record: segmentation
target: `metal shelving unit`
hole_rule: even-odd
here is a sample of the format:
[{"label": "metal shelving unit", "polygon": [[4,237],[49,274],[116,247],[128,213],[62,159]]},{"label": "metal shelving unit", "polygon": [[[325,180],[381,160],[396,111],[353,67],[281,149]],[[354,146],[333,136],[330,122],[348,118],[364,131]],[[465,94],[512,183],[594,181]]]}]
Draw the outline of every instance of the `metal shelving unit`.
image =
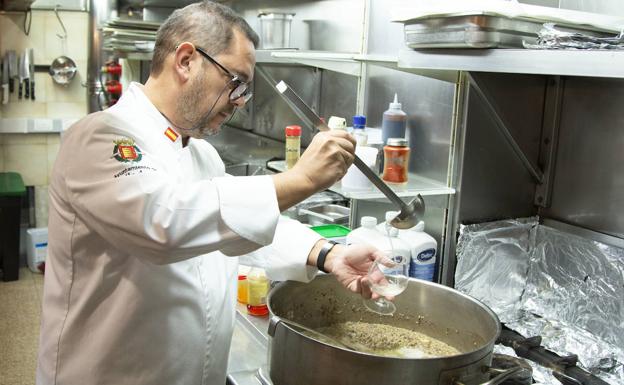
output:
[{"label": "metal shelving unit", "polygon": [[409,50],[399,51],[398,62],[399,69],[420,70],[430,70],[437,71],[443,80],[457,78],[457,73],[461,71],[549,75],[619,78],[624,78],[624,51],[545,50],[517,49],[463,49]]},{"label": "metal shelving unit", "polygon": [[[416,174],[410,173],[408,177],[408,183],[403,185],[387,184],[399,197],[413,197],[417,195],[428,196],[443,196],[455,194],[455,189],[446,186],[440,183],[425,177]],[[343,187],[340,182],[330,187],[329,190],[338,193],[348,199],[369,200],[386,199],[384,195],[380,192],[371,184],[370,189],[348,189]],[[285,165],[285,161],[272,161],[267,164],[268,167],[277,171],[282,172],[286,170]]]}]

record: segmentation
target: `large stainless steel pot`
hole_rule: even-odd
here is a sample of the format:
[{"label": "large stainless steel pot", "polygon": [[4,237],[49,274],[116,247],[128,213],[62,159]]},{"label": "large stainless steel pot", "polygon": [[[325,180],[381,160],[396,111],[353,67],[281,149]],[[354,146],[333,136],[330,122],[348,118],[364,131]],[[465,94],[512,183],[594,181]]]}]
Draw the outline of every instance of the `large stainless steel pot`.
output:
[{"label": "large stainless steel pot", "polygon": [[[418,280],[411,280],[405,292],[396,298],[397,313],[391,317],[377,315],[366,310],[361,297],[347,291],[330,275],[322,275],[307,284],[292,282],[284,282],[274,288],[267,299],[271,315],[269,357],[269,371],[273,385],[352,385],[373,384],[377,385],[396,384],[498,384],[503,377],[488,382],[493,346],[500,332],[500,324],[496,315],[485,305],[474,299],[448,287]],[[418,331],[443,341],[459,349],[463,354],[439,358],[415,359],[385,357],[353,351],[318,341],[305,335],[285,322],[281,322],[281,318],[294,321],[312,328],[327,326],[333,323],[358,320],[366,322],[385,323]],[[506,378],[516,368],[505,373]]]}]

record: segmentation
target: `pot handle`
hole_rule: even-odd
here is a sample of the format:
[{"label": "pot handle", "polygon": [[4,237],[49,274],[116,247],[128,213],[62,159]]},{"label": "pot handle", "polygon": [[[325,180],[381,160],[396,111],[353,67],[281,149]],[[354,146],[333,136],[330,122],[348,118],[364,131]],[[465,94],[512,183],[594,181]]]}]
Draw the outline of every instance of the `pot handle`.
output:
[{"label": "pot handle", "polygon": [[282,322],[281,318],[277,316],[273,315],[270,318],[268,330],[268,334],[272,337],[274,337],[276,328],[277,328],[277,325]]},{"label": "pot handle", "polygon": [[[498,374],[492,379],[479,385],[497,385],[508,379],[508,378],[522,370],[525,368],[518,366],[503,371]],[[454,385],[466,385],[463,383],[455,380]],[[487,371],[493,371],[490,367]],[[498,372],[500,371],[495,371]]]}]

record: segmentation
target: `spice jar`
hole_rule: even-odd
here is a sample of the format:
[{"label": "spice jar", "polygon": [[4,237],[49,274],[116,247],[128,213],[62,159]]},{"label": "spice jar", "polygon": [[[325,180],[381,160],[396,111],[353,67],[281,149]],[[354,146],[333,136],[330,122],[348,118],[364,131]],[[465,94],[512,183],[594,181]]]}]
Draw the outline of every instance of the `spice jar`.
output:
[{"label": "spice jar", "polygon": [[266,302],[269,289],[269,281],[263,269],[253,267],[247,277],[248,287],[247,310],[248,314],[256,316],[263,316],[268,314],[268,308]]},{"label": "spice jar", "polygon": [[242,274],[238,274],[237,298],[238,302],[242,303],[243,304],[247,304],[248,300],[248,287],[247,276]]},{"label": "spice jar", "polygon": [[300,149],[301,127],[297,125],[290,125],[285,128],[285,154],[286,168],[291,169],[296,163],[300,157]]},{"label": "spice jar", "polygon": [[408,166],[410,149],[407,144],[407,140],[403,138],[388,138],[386,147],[384,145],[384,166],[382,178],[384,180],[391,183],[406,183],[408,179]]}]

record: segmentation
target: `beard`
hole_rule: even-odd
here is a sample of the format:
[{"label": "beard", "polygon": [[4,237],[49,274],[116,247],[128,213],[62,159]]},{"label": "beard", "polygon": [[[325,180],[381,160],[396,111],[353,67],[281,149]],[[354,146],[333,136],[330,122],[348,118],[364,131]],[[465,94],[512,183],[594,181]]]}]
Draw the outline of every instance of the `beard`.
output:
[{"label": "beard", "polygon": [[213,121],[220,111],[214,111],[214,108],[221,97],[225,88],[220,92],[211,108],[207,113],[203,113],[199,110],[197,101],[203,101],[209,98],[208,91],[205,86],[205,76],[203,71],[182,94],[178,99],[176,103],[176,110],[179,111],[181,117],[186,128],[181,129],[190,136],[197,139],[201,139],[218,133],[220,129],[221,123],[215,127],[211,127],[211,121]]}]

